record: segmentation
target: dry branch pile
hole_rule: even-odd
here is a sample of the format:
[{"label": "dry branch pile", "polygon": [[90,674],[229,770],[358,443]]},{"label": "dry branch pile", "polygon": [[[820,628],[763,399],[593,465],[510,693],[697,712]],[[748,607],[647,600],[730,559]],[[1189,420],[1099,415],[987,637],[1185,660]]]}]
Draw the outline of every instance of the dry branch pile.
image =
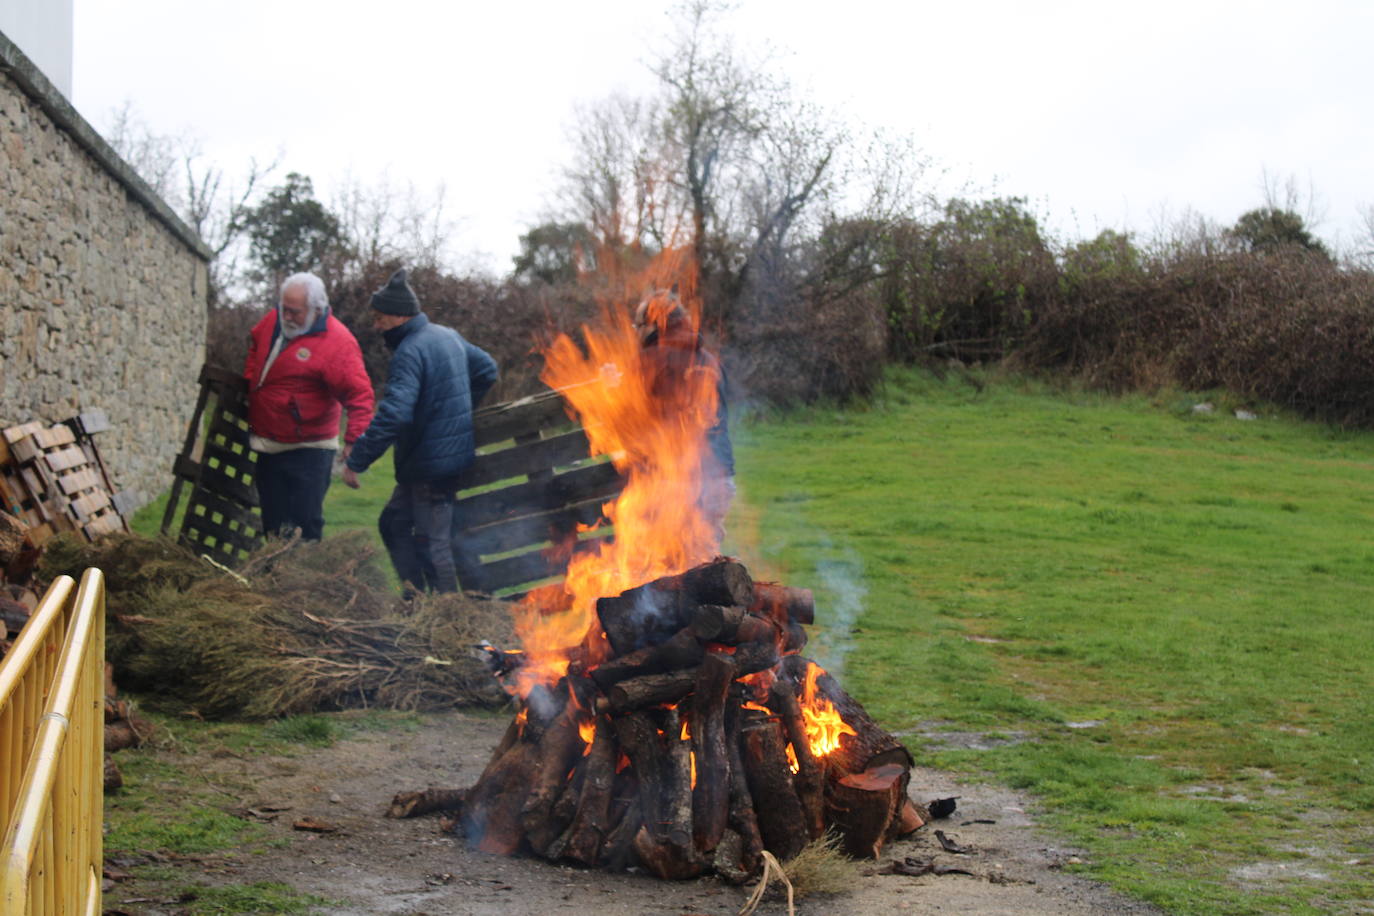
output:
[{"label": "dry branch pile", "polygon": [[108,654],[122,686],[141,691],[172,693],[206,717],[233,715],[261,717],[358,706],[419,710],[505,702],[505,696],[492,682],[488,667],[471,654],[471,645],[484,638],[510,639],[510,616],[505,603],[459,595],[432,596],[401,602],[378,562],[377,551],[367,534],[353,531],[316,543],[271,543],[232,574],[169,540],[116,535],[90,545],[62,537],[48,544],[40,570],[46,578],[99,566],[107,576]]},{"label": "dry branch pile", "polygon": [[462,798],[462,824],[470,842],[489,852],[511,854],[524,849],[546,858],[617,869],[636,864],[661,877],[681,879],[712,871],[739,882],[759,869],[765,850],[784,861],[833,829],[849,855],[874,858],[888,839],[916,830],[924,821],[906,795],[912,756],[821,669],[798,654],[815,611],[810,591],[752,582],[744,566],[724,558],[597,602],[597,614],[612,656],[594,665],[573,656],[566,674],[550,686],[535,686],[476,784]]}]

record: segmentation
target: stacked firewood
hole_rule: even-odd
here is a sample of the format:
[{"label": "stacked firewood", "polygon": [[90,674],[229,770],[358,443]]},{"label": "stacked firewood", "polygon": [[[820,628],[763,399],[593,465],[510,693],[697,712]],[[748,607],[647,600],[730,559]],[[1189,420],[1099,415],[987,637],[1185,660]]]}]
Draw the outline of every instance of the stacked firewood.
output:
[{"label": "stacked firewood", "polygon": [[[874,858],[887,840],[921,827],[922,817],[906,795],[912,756],[816,665],[799,655],[816,608],[810,591],[753,581],[739,562],[721,559],[599,601],[597,611],[611,656],[594,665],[573,657],[565,677],[529,693],[480,778],[463,796],[461,824],[472,844],[501,855],[527,851],[543,857],[616,870],[638,864],[662,878],[689,878],[710,871],[740,882],[756,871],[765,849],[784,861],[829,830],[837,831],[850,855]],[[819,712],[830,712],[831,743],[816,750]],[[509,679],[522,662],[519,654],[491,652]]]}]

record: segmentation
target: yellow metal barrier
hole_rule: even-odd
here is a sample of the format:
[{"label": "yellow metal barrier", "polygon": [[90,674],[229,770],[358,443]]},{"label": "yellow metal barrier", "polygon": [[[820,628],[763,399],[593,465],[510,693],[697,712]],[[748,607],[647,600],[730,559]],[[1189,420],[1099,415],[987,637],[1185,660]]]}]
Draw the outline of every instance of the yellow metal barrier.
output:
[{"label": "yellow metal barrier", "polygon": [[99,914],[101,894],[103,795],[103,688],[105,597],[103,574],[97,569],[88,569],[72,601],[73,580],[64,576],[55,581],[0,666],[0,825],[0,914]]}]

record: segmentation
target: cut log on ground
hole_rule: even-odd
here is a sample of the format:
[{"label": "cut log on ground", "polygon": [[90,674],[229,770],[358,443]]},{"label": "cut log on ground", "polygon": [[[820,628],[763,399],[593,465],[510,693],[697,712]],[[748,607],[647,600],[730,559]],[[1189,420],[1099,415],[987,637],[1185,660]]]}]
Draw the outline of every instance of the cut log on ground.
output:
[{"label": "cut log on ground", "polygon": [[394,796],[386,813],[388,818],[412,818],[435,812],[449,812],[462,810],[467,793],[467,789],[459,789],[431,787],[423,790],[398,793]]},{"label": "cut log on ground", "polygon": [[843,837],[843,848],[848,854],[857,858],[877,858],[905,799],[909,770],[897,764],[885,764],[863,772],[844,776],[830,784],[827,795],[827,813]]}]

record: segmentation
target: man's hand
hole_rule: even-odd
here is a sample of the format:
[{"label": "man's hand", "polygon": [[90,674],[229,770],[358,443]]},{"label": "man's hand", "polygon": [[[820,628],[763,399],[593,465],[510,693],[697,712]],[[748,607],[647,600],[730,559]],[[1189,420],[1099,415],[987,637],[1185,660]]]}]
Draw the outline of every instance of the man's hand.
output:
[{"label": "man's hand", "polygon": [[342,473],[342,480],[347,486],[353,489],[358,489],[360,485],[357,473],[350,468],[345,466]]}]

